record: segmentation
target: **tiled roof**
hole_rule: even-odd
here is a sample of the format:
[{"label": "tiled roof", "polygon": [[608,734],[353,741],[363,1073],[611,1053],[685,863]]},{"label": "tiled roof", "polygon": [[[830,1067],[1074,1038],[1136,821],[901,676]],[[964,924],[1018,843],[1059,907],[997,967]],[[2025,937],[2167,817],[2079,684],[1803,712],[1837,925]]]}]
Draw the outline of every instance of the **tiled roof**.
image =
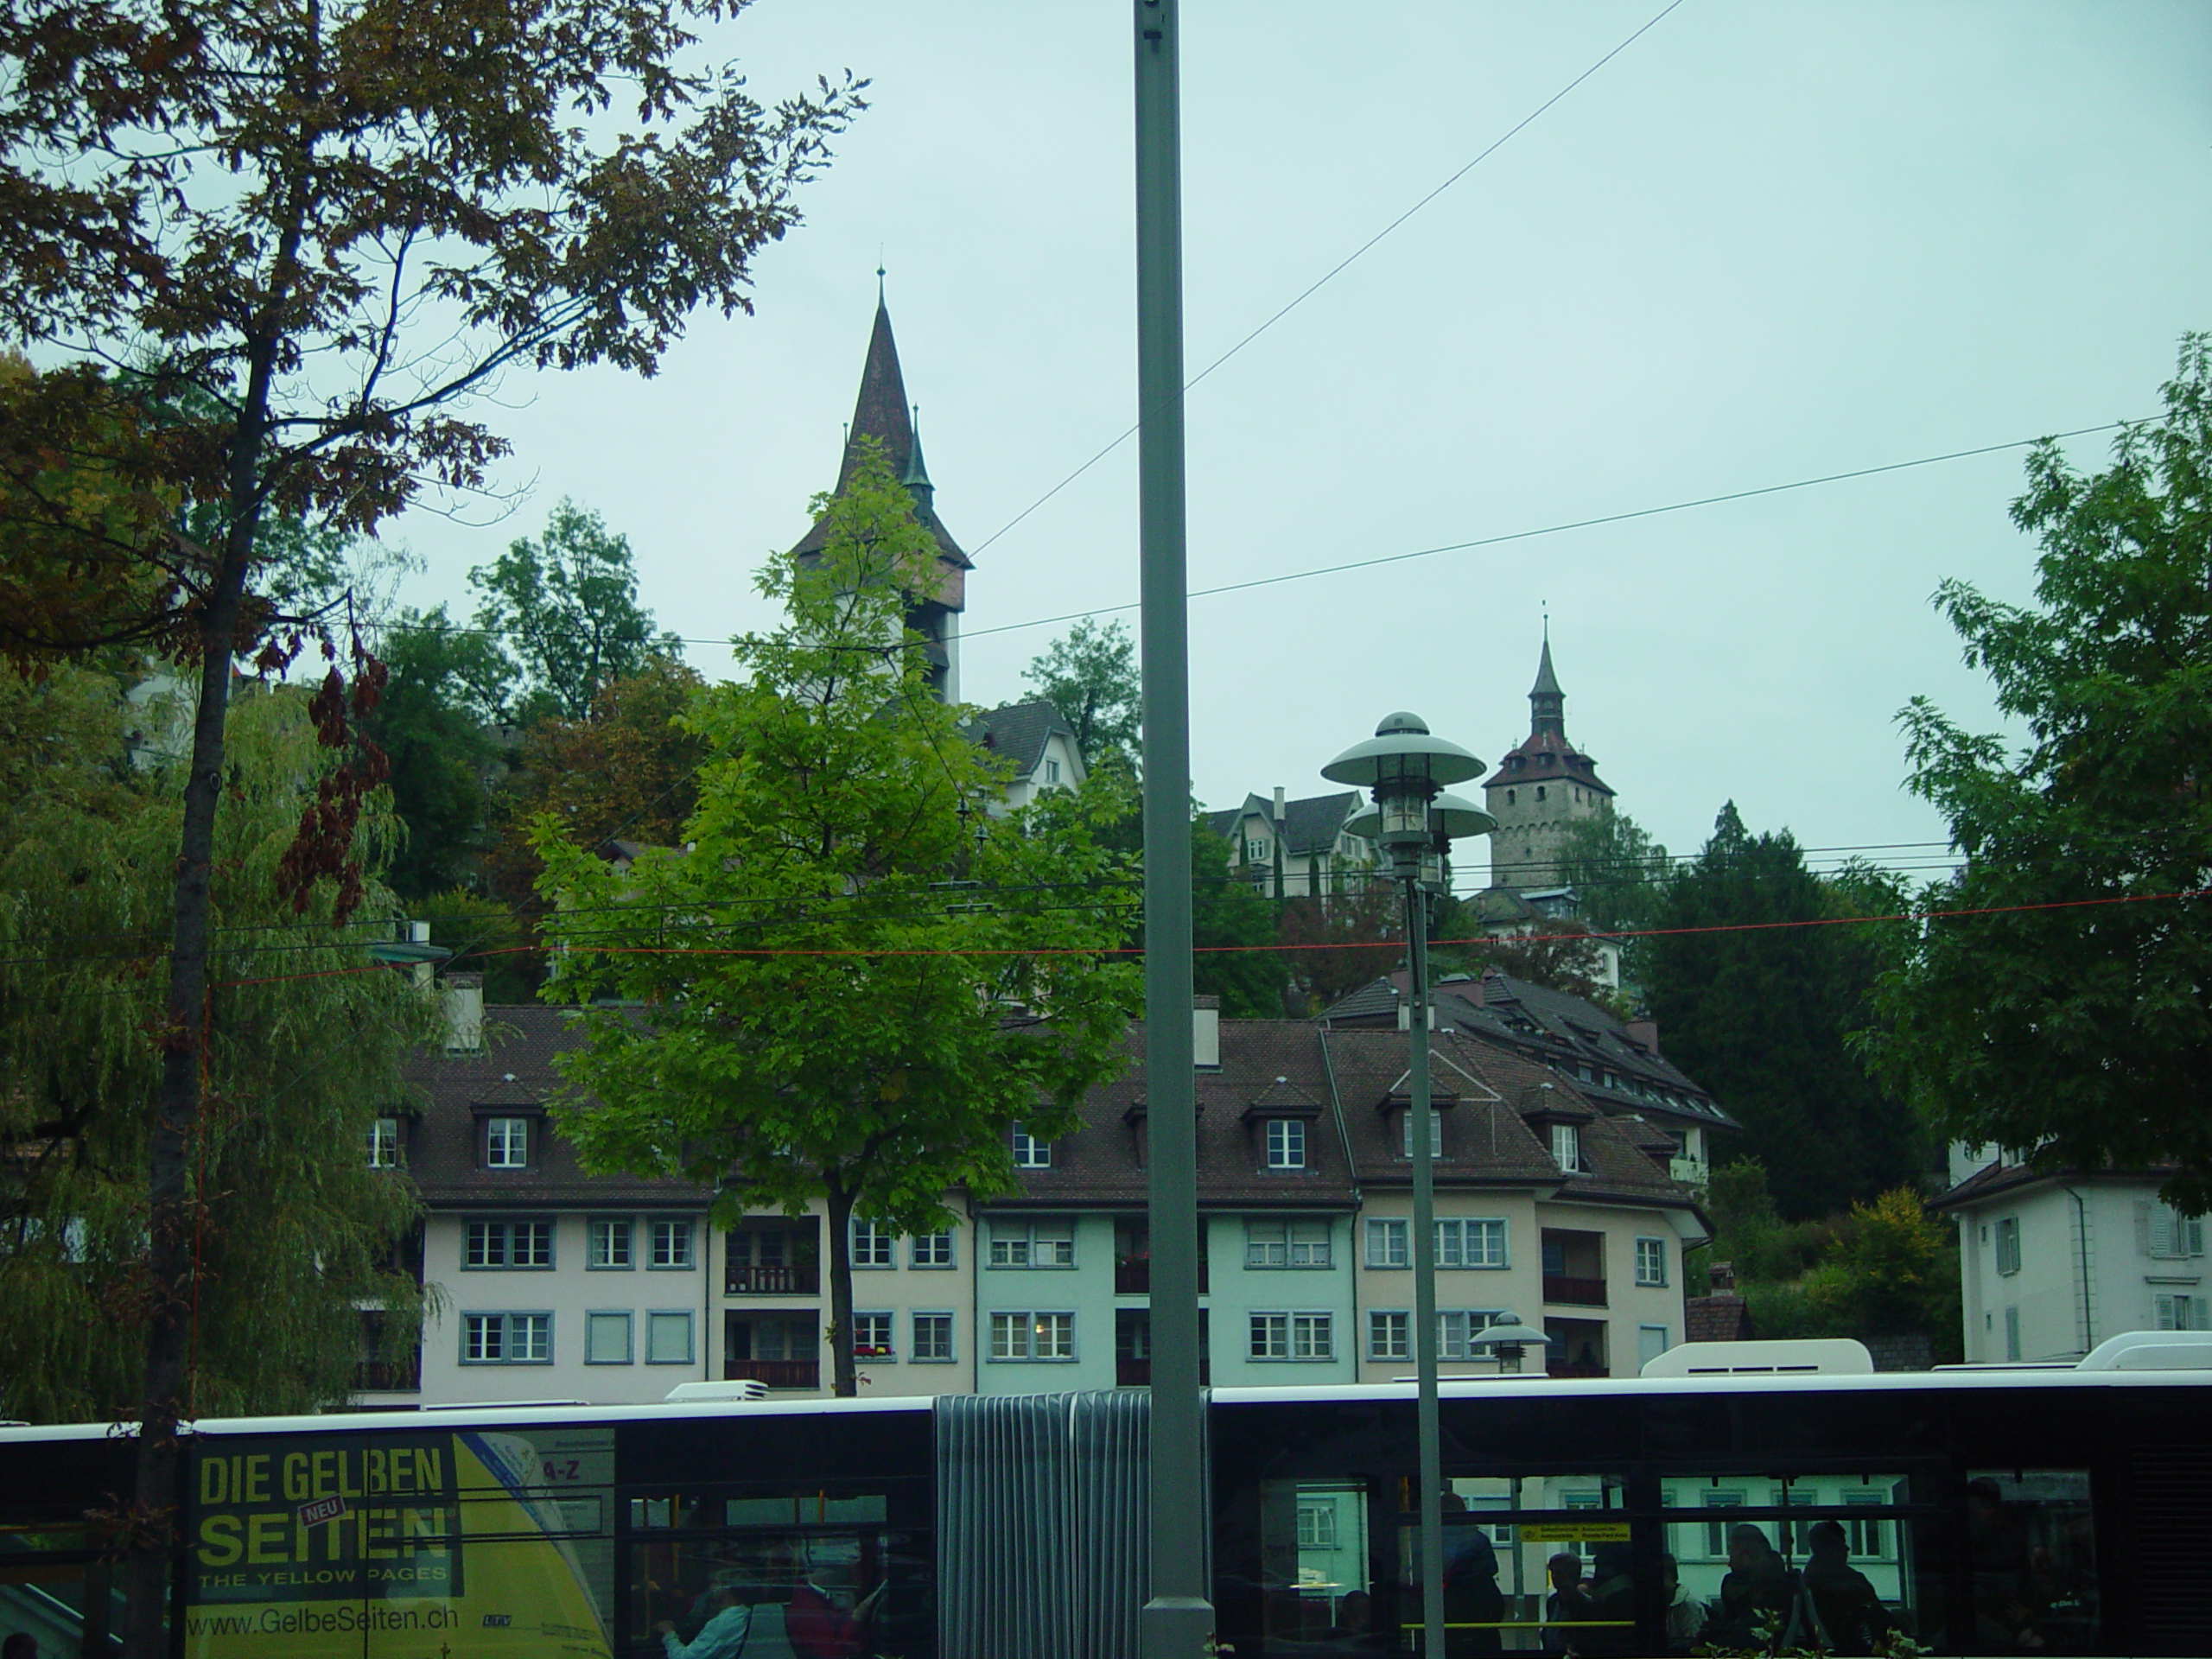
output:
[{"label": "tiled roof", "polygon": [[1539,730],[1507,752],[1494,772],[1482,785],[1485,790],[1496,787],[1554,782],[1569,779],[1611,798],[1617,792],[1597,776],[1592,758],[1568,747],[1561,737]]},{"label": "tiled roof", "polygon": [[1753,1339],[1756,1333],[1748,1307],[1742,1295],[1731,1293],[1688,1298],[1685,1303],[1686,1340],[1693,1343]]},{"label": "tiled roof", "polygon": [[[1195,1073],[1200,1205],[1206,1209],[1355,1209],[1359,1187],[1410,1184],[1413,1166],[1402,1152],[1408,1053],[1405,1035],[1394,1030],[1329,1030],[1309,1021],[1221,1020],[1221,1066]],[[1637,1145],[1644,1125],[1605,1118],[1572,1086],[1535,1062],[1455,1033],[1439,1033],[1432,1046],[1433,1092],[1446,1116],[1439,1186],[1525,1186],[1573,1200],[1691,1207],[1694,1197]],[[707,1195],[686,1181],[585,1175],[567,1143],[550,1132],[537,1137],[531,1169],[514,1173],[480,1167],[477,1122],[484,1107],[534,1110],[562,1089],[552,1058],[579,1041],[561,1009],[524,1005],[486,1009],[486,1052],[475,1056],[418,1055],[408,1070],[425,1103],[408,1140],[408,1166],[426,1199],[435,1208],[702,1205]],[[1020,1191],[999,1205],[1141,1209],[1147,1200],[1147,1177],[1141,1150],[1149,1126],[1141,1023],[1124,1033],[1128,1069],[1082,1102],[1079,1128],[1053,1141],[1051,1168],[1018,1171]],[[1306,1168],[1265,1168],[1267,1116],[1296,1116],[1306,1122]],[[1563,1118],[1581,1123],[1582,1173],[1563,1176],[1551,1156],[1545,1122]]]},{"label": "tiled roof", "polygon": [[[1362,798],[1357,791],[1348,791],[1285,802],[1282,838],[1287,857],[1332,852],[1345,821],[1360,807]],[[1207,824],[1218,836],[1233,841],[1239,839],[1239,824],[1246,817],[1255,815],[1265,820],[1273,820],[1273,799],[1250,793],[1240,807],[1208,813]]]},{"label": "tiled roof", "polygon": [[1027,778],[1037,771],[1050,738],[1056,731],[1066,738],[1071,751],[1077,744],[1073,730],[1050,701],[1039,698],[1001,706],[983,712],[964,729],[976,741],[988,741],[991,752],[1015,765],[1018,777]]},{"label": "tiled roof", "polygon": [[2118,1179],[2163,1184],[2178,1172],[2178,1166],[2171,1164],[2133,1169],[2086,1172],[2076,1169],[2046,1170],[1998,1159],[1990,1162],[1929,1203],[1931,1210],[1957,1208],[2044,1182],[2069,1179],[2086,1180]]},{"label": "tiled roof", "polygon": [[426,1201],[435,1207],[626,1204],[699,1206],[706,1201],[702,1192],[688,1181],[586,1174],[579,1166],[573,1147],[544,1123],[533,1134],[530,1168],[514,1171],[482,1168],[477,1125],[483,1107],[506,1107],[527,1113],[539,1109],[565,1087],[551,1064],[554,1055],[579,1045],[561,1008],[523,1004],[487,1007],[485,1012],[486,1048],[476,1055],[419,1054],[406,1065],[405,1076],[416,1089],[423,1109],[407,1131],[406,1166]]},{"label": "tiled roof", "polygon": [[[1491,967],[1478,978],[1446,978],[1432,988],[1440,1028],[1452,1028],[1542,1061],[1574,1078],[1578,1090],[1607,1110],[1643,1113],[1678,1125],[1693,1122],[1726,1130],[1741,1126],[1694,1080],[1634,1037],[1617,1016],[1585,999],[1534,984]],[[1409,982],[1402,969],[1354,992],[1325,1012],[1322,1019],[1332,1027],[1393,1023]],[[1622,1081],[1610,1087],[1602,1080],[1608,1071]],[[1579,1067],[1587,1065],[1594,1075],[1580,1079]]]}]

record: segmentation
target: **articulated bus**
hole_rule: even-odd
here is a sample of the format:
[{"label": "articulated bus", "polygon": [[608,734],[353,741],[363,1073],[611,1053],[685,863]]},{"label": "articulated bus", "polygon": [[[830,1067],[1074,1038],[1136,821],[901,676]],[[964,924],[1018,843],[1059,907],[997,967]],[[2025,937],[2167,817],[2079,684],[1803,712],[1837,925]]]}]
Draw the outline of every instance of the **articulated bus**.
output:
[{"label": "articulated bus", "polygon": [[[694,1641],[724,1659],[1134,1659],[1145,1579],[1147,1395],[1124,1392],[847,1402],[708,1402],[636,1408],[520,1407],[198,1423],[182,1459],[170,1651],[190,1659],[654,1659]],[[1447,1654],[1668,1655],[1772,1637],[1838,1653],[1865,1652],[1903,1636],[1937,1653],[2212,1655],[2212,1376],[2208,1350],[2151,1338],[2114,1339],[2079,1367],[1873,1376],[1734,1373],[1601,1382],[1503,1377],[1448,1382],[1442,1404]],[[1421,1632],[1413,1389],[1396,1384],[1213,1391],[1206,1466],[1191,1471],[1212,1517],[1210,1568],[1220,1637],[1241,1658],[1417,1652]],[[112,1653],[121,1601],[100,1515],[131,1490],[131,1442],[98,1427],[0,1429],[0,1636],[28,1632],[46,1657]]]}]

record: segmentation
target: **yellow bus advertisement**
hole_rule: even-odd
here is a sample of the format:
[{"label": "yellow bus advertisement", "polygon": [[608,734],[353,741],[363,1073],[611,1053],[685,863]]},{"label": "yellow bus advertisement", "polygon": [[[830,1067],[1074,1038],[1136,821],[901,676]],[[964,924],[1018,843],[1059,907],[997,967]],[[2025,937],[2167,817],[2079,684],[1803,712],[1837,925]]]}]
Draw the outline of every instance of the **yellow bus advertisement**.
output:
[{"label": "yellow bus advertisement", "polygon": [[185,1594],[185,1651],[194,1659],[509,1659],[526,1654],[611,1659],[613,1436],[606,1427],[206,1438],[194,1441]]}]

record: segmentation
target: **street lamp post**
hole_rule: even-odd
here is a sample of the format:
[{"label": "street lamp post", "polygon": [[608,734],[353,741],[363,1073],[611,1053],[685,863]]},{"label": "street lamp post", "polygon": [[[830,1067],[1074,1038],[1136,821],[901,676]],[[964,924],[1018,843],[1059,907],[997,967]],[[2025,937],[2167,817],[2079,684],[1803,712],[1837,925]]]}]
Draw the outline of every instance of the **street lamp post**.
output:
[{"label": "street lamp post", "polygon": [[1391,859],[1394,874],[1403,887],[1411,985],[1408,1133],[1412,1141],[1414,1179],[1413,1238],[1421,1590],[1424,1659],[1443,1659],[1444,1642],[1441,1493],[1433,1209],[1433,1111],[1430,1084],[1427,938],[1428,889],[1443,883],[1444,856],[1451,839],[1487,831],[1496,820],[1465,800],[1443,793],[1445,785],[1474,779],[1484,764],[1463,747],[1433,737],[1420,717],[1402,712],[1387,716],[1370,740],[1348,749],[1321,770],[1330,781],[1370,788],[1375,803],[1374,837]]}]

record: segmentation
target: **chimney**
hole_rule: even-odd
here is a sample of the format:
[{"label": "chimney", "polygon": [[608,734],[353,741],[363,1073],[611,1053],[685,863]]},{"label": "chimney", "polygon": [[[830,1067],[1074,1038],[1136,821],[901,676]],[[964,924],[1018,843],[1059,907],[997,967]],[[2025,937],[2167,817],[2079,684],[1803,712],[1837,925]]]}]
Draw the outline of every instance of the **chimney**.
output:
[{"label": "chimney", "polygon": [[1630,1039],[1643,1047],[1649,1053],[1656,1057],[1659,1052],[1656,1022],[1654,1019],[1645,1018],[1628,1022],[1624,1028]]},{"label": "chimney", "polygon": [[1219,999],[1217,995],[1202,995],[1194,997],[1192,1016],[1192,1048],[1194,1070],[1218,1070],[1220,1065],[1219,1016]]},{"label": "chimney", "polygon": [[483,1048],[483,994],[481,973],[456,973],[447,976],[442,982],[442,997],[447,1027],[446,1048],[448,1054],[480,1054]]},{"label": "chimney", "polygon": [[1273,823],[1279,831],[1286,818],[1286,793],[1283,786],[1276,785],[1274,791]]}]

